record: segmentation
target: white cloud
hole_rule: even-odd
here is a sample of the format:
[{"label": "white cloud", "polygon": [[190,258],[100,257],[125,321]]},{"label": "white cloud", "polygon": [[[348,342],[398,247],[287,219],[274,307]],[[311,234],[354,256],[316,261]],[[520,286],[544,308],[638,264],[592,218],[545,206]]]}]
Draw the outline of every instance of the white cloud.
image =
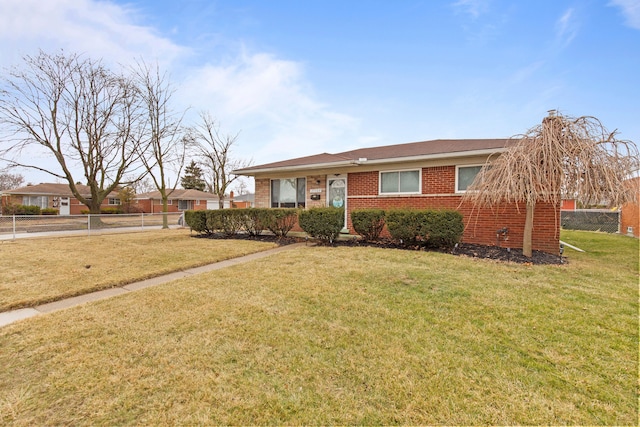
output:
[{"label": "white cloud", "polygon": [[305,83],[303,66],[296,62],[279,59],[269,54],[243,52],[230,63],[223,65],[209,64],[194,70],[180,89],[181,98],[196,110],[209,110],[220,122],[224,133],[242,132],[237,145],[245,151],[248,145],[252,146],[251,152],[257,164],[292,157],[313,154],[324,151],[341,151],[345,144],[356,144],[357,120],[347,115],[335,112],[330,107],[315,100],[312,89]]},{"label": "white cloud", "polygon": [[575,16],[575,10],[572,8],[568,8],[565,12],[556,22],[556,39],[560,46],[565,47],[569,45],[577,35],[579,26]]},{"label": "white cloud", "polygon": [[318,101],[311,87],[305,79],[303,65],[297,62],[281,59],[269,54],[257,52],[246,52],[240,44],[233,41],[222,47],[231,59],[224,63],[207,63],[194,65],[197,60],[196,51],[209,58],[220,57],[220,52],[211,50],[211,46],[181,46],[170,40],[171,35],[158,34],[156,30],[140,24],[143,18],[136,10],[106,1],[86,0],[0,0],[0,68],[21,64],[24,54],[36,55],[39,49],[50,52],[60,49],[71,52],[85,53],[95,59],[101,58],[108,63],[127,63],[141,57],[150,62],[159,60],[161,66],[169,72],[177,89],[175,100],[186,107],[191,105],[187,124],[194,122],[199,111],[206,110],[219,120],[224,133],[241,132],[236,151],[239,157],[252,158],[259,163],[328,151],[346,150],[358,144],[358,121]]},{"label": "white cloud", "polygon": [[61,49],[81,53],[85,53],[95,58],[101,58],[109,62],[129,62],[137,57],[143,56],[149,60],[161,59],[166,63],[188,53],[188,50],[157,34],[150,28],[135,23],[135,11],[108,2],[87,0],[3,0],[0,5],[0,64],[4,66],[17,64],[25,54],[36,54],[38,49],[49,51]]},{"label": "white cloud", "polygon": [[625,18],[627,25],[635,29],[640,29],[640,0],[612,0],[609,4],[611,6],[616,6],[620,8]]},{"label": "white cloud", "polygon": [[485,13],[488,9],[488,0],[458,0],[452,4],[453,8],[460,13],[464,13],[470,15],[473,19],[477,19],[481,15]]}]

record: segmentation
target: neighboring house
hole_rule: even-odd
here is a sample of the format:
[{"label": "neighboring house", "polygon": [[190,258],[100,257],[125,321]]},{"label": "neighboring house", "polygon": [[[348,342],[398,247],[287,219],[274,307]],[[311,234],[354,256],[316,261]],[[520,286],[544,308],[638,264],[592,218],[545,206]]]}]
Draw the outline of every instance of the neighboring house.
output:
[{"label": "neighboring house", "polygon": [[254,207],[255,195],[250,193],[241,195],[235,196],[233,192],[230,192],[230,196],[231,204],[232,208],[249,208]]},{"label": "neighboring house", "polygon": [[[213,194],[193,189],[175,189],[169,192],[168,199],[168,212],[181,212],[187,210],[219,209],[219,200],[217,196]],[[140,194],[135,197],[135,204],[141,212],[148,213],[160,213],[163,211],[162,198],[159,191]],[[224,201],[225,209],[230,206],[229,200]]]},{"label": "neighboring house", "polygon": [[628,203],[622,206],[621,210],[620,227],[620,233],[630,235],[637,237],[640,237],[640,217],[639,213],[640,209],[640,177],[636,177],[629,180],[629,185],[634,186],[637,192],[637,203]]},{"label": "neighboring house", "polygon": [[[345,207],[345,228],[353,233],[350,218],[351,210],[363,208],[406,208],[457,209],[463,214],[465,225],[463,242],[522,248],[525,213],[525,206],[505,203],[492,208],[475,208],[470,204],[461,204],[461,197],[489,157],[503,152],[513,141],[506,139],[466,139],[462,140],[437,140],[359,149],[335,154],[326,153],[234,170],[235,174],[255,177],[255,207],[311,208],[325,206]],[[535,209],[532,249],[558,254],[559,249],[560,207],[538,202]],[[508,235],[498,234],[504,227],[508,228]]]},{"label": "neighboring house", "polygon": [[[88,210],[87,206],[79,202],[73,195],[68,184],[50,183],[43,183],[35,185],[31,185],[11,190],[6,190],[2,192],[1,201],[2,206],[13,205],[34,205],[43,208],[53,208],[58,210],[60,215],[78,215]],[[104,199],[101,208],[112,208],[117,207],[121,204],[117,192],[112,192],[109,197]],[[76,184],[77,189],[83,197],[90,197],[90,187],[84,185]]]},{"label": "neighboring house", "polygon": [[575,211],[577,207],[577,204],[575,199],[564,199],[562,200],[561,209],[563,211]]}]

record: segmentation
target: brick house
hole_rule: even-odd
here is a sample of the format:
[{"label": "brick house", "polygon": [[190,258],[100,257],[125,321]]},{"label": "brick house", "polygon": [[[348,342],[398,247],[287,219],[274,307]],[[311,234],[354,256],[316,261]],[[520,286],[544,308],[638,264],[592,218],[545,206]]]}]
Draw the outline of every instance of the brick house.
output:
[{"label": "brick house", "polygon": [[[475,208],[470,204],[461,202],[462,196],[488,158],[504,151],[513,141],[506,139],[466,139],[462,140],[436,140],[367,148],[332,154],[327,153],[238,169],[233,173],[255,177],[255,208],[271,207],[308,208],[326,206],[345,207],[345,230],[353,234],[350,218],[351,210],[363,208],[405,208],[456,209],[463,214],[465,225],[463,242],[518,248],[522,247],[526,206],[506,203],[492,208]],[[535,209],[532,249],[559,254],[560,206],[538,202]],[[497,230],[508,228],[508,240],[497,236]]]},{"label": "brick house", "polygon": [[620,232],[623,234],[632,235],[636,237],[640,237],[640,176],[633,178],[628,181],[629,185],[638,192],[637,197],[638,203],[628,203],[622,206],[620,214],[621,215],[620,222]]},{"label": "brick house", "polygon": [[[213,194],[193,189],[173,189],[168,196],[168,212],[181,212],[187,210],[219,209],[219,200],[217,196]],[[161,213],[163,208],[162,204],[162,200],[159,190],[151,192],[140,194],[135,197],[134,202],[139,211],[146,213]],[[230,204],[229,200],[224,200],[224,207],[228,208]]]},{"label": "brick house", "polygon": [[[3,207],[9,205],[33,205],[38,206],[42,209],[49,208],[57,209],[60,215],[79,215],[84,211],[88,210],[87,206],[79,202],[73,195],[68,184],[54,183],[42,183],[35,185],[31,185],[11,190],[2,191],[1,204]],[[113,192],[102,202],[101,208],[114,208],[120,206],[120,201],[117,192]],[[78,184],[76,186],[78,190],[83,197],[90,197],[90,187]]]}]

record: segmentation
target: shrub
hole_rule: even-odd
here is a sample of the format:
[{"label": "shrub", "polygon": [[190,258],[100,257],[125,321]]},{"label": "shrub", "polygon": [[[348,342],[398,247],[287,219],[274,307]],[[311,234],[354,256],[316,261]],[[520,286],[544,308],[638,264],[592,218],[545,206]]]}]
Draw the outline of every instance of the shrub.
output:
[{"label": "shrub", "polygon": [[422,212],[420,235],[428,246],[441,248],[450,248],[460,241],[464,230],[463,216],[460,212],[449,210],[444,210],[440,211],[426,211]]},{"label": "shrub", "polygon": [[247,232],[250,236],[257,236],[261,234],[266,227],[267,220],[269,214],[268,209],[260,208],[249,208],[245,209],[239,209],[237,210],[243,212],[243,227]]},{"label": "shrub", "polygon": [[288,233],[295,225],[298,218],[298,210],[287,208],[274,208],[270,209],[266,209],[267,213],[265,216],[265,222],[264,226],[275,235],[279,237],[285,237]]},{"label": "shrub", "polygon": [[41,215],[59,215],[59,213],[58,209],[52,208],[46,208],[41,210]]},{"label": "shrub", "polygon": [[302,229],[312,237],[327,240],[332,243],[339,234],[344,225],[344,209],[339,209],[331,207],[325,207],[321,208],[313,208],[299,213],[299,224]]},{"label": "shrub", "polygon": [[385,224],[385,211],[381,209],[359,209],[351,212],[351,219],[354,230],[366,240],[369,241],[373,241],[378,240]]},{"label": "shrub", "polygon": [[3,207],[2,211],[3,215],[41,215],[41,210],[40,206],[30,205],[11,204]]},{"label": "shrub", "polygon": [[420,226],[419,211],[406,209],[395,209],[387,212],[385,216],[386,225],[390,234],[393,239],[403,244],[409,245],[417,243],[418,236],[420,235]]},{"label": "shrub", "polygon": [[220,222],[223,233],[227,236],[233,236],[237,234],[243,228],[244,224],[244,213],[234,209],[222,209],[213,212],[219,212]]},{"label": "shrub", "polygon": [[119,208],[115,208],[114,207],[110,208],[101,208],[100,213],[103,214],[120,214],[122,213],[122,209],[118,207]]},{"label": "shrub", "polygon": [[206,234],[212,234],[217,231],[222,230],[223,226],[222,221],[222,217],[219,209],[214,210],[208,210],[204,211],[206,216],[206,228],[209,232]]},{"label": "shrub", "polygon": [[184,212],[184,219],[185,223],[189,226],[191,230],[201,234],[212,234],[212,230],[207,227],[207,212],[209,211],[203,210],[188,210]]}]

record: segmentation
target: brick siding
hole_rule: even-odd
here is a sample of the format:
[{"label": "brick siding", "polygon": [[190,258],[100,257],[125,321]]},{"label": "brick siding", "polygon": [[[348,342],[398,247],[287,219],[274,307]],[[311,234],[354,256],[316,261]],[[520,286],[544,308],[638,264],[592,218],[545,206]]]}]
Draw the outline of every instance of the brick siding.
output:
[{"label": "brick siding", "polygon": [[[414,195],[379,195],[379,171],[349,173],[347,179],[347,222],[347,228],[354,234],[349,214],[355,209],[370,208],[390,209],[395,208],[434,209],[450,209],[460,211],[463,215],[465,228],[463,236],[463,242],[514,248],[522,248],[525,214],[525,205],[505,204],[491,208],[476,208],[469,204],[462,204],[461,194],[455,194],[455,166],[422,167],[422,193]],[[533,249],[555,254],[559,252],[560,206],[540,203],[535,206],[532,242]],[[326,175],[308,175],[307,180],[307,208],[326,206]],[[270,178],[255,178],[255,207],[260,208],[270,207]],[[505,227],[509,228],[508,239],[497,238],[496,231]],[[321,194],[321,200],[311,201],[311,194]],[[320,193],[311,193],[311,189],[321,189]],[[293,230],[301,230],[297,227]]]}]

